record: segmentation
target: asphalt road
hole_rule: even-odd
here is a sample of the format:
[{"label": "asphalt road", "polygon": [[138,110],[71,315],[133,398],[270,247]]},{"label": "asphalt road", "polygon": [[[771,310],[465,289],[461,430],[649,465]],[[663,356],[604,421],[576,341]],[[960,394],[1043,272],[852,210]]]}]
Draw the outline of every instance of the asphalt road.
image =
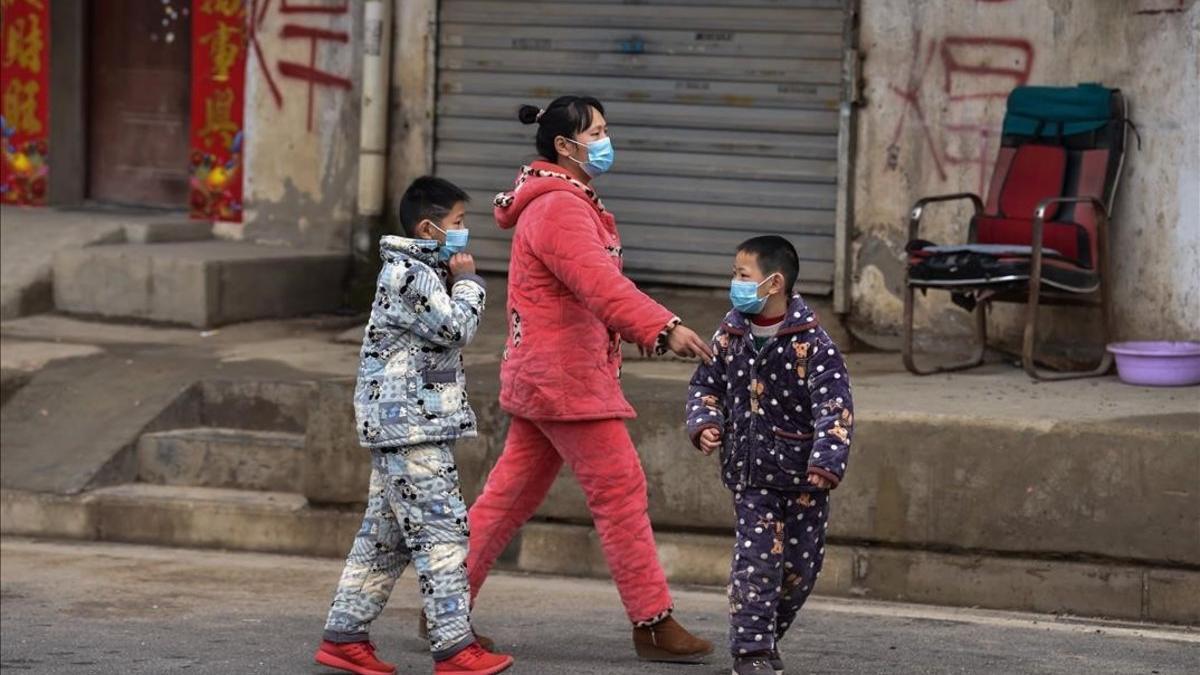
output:
[{"label": "asphalt road", "polygon": [[[0,671],[39,673],[331,673],[310,661],[341,564],[333,560],[130,546],[3,539],[0,543]],[[790,673],[1086,673],[1200,673],[1200,629],[1094,622],[1037,615],[815,598],[806,609],[800,626],[782,644]],[[707,675],[729,672],[729,658],[721,651],[705,666],[669,666],[639,663],[633,656],[628,630],[613,586],[603,581],[496,574],[485,589],[476,611],[476,626],[519,659],[512,674],[618,675],[640,673]],[[401,674],[432,672],[424,644],[415,637],[417,594],[410,577],[402,580],[373,634],[383,657],[396,661]],[[676,589],[677,617],[706,637],[723,643],[727,606],[722,593],[713,589]]]}]

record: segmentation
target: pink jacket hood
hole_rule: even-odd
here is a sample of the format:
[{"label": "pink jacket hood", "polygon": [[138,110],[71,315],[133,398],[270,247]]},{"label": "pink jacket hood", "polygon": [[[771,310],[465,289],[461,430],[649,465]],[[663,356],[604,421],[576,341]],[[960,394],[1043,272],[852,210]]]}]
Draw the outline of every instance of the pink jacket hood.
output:
[{"label": "pink jacket hood", "polygon": [[596,212],[611,222],[612,217],[604,208],[595,190],[568,175],[558,166],[544,160],[537,160],[530,165],[522,167],[512,190],[498,194],[493,201],[495,219],[501,229],[510,229],[515,227],[520,216],[528,205],[538,198],[551,192],[565,191],[591,203]]}]

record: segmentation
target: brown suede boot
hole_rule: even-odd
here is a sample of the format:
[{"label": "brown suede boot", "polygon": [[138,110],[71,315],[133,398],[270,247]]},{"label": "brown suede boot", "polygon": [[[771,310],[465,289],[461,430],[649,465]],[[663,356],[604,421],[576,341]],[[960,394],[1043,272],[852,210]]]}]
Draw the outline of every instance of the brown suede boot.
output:
[{"label": "brown suede boot", "polygon": [[[426,617],[423,610],[419,610],[419,616],[418,631],[419,637],[423,640],[428,640],[428,626]],[[483,649],[489,652],[494,651],[495,646],[494,641],[486,637],[476,633],[475,638]]]},{"label": "brown suede boot", "polygon": [[705,657],[713,653],[713,646],[711,642],[699,638],[691,634],[669,615],[667,618],[651,626],[633,628],[633,642],[638,657],[643,660],[661,662],[688,663],[703,663]]}]

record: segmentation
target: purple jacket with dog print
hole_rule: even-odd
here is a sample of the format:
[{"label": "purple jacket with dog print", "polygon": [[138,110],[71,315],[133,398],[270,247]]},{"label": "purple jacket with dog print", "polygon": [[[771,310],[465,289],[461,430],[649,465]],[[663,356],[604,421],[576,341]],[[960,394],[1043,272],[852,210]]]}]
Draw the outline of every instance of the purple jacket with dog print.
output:
[{"label": "purple jacket with dog print", "polygon": [[736,492],[751,487],[803,492],[816,490],[808,481],[808,474],[818,474],[837,486],[846,468],[853,430],[853,406],[849,379],[841,353],[800,296],[793,295],[785,320],[777,335],[756,351],[747,316],[733,309],[713,338],[714,363],[701,365],[692,378],[686,407],[687,429],[694,445],[699,446],[699,435],[707,428],[722,430],[721,469],[725,485]]}]

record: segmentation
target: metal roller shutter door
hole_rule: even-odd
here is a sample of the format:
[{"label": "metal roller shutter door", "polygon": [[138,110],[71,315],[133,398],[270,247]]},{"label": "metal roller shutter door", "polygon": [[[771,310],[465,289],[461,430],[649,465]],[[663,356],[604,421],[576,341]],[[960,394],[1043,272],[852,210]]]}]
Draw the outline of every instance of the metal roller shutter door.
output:
[{"label": "metal roller shutter door", "polygon": [[596,180],[596,186],[621,227],[627,273],[635,279],[703,286],[727,285],[733,247],[748,236],[770,233],[788,236],[801,255],[800,289],[810,293],[829,293],[833,279],[834,217],[837,194],[838,107],[842,96],[843,0],[646,0],[634,4],[619,0],[512,2],[497,0],[443,0],[440,4],[435,162],[437,173],[471,191],[472,249],[484,270],[502,271],[507,267],[510,235],[495,227],[490,205],[493,194],[510,187],[518,166],[532,160],[534,128],[521,125],[514,114],[522,102],[543,105],[562,93],[592,94],[605,103],[617,154],[613,172]]}]

